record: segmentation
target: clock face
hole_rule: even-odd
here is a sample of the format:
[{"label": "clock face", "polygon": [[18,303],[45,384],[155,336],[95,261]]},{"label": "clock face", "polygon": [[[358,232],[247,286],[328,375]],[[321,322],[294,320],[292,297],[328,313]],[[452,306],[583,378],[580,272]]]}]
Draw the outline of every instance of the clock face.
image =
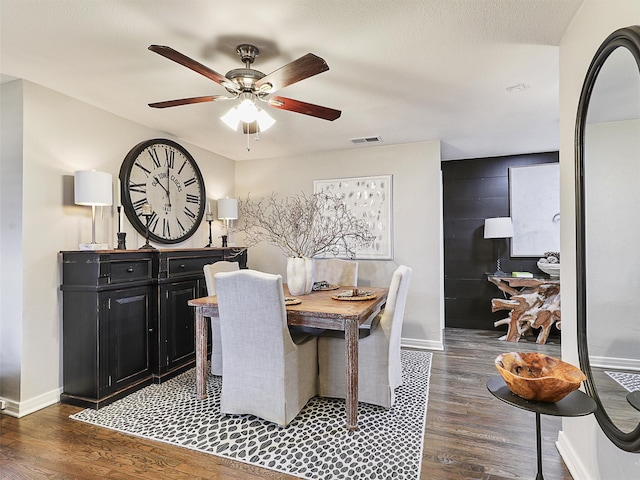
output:
[{"label": "clock face", "polygon": [[134,147],[124,159],[119,176],[121,184],[122,203],[126,216],[139,233],[146,235],[146,217],[142,215],[143,205],[150,204],[152,213],[149,217],[149,238],[157,242],[170,244],[182,242],[194,234],[201,222],[203,216],[206,196],[202,175],[193,157],[181,146],[175,142],[165,139],[155,139],[142,142]]}]

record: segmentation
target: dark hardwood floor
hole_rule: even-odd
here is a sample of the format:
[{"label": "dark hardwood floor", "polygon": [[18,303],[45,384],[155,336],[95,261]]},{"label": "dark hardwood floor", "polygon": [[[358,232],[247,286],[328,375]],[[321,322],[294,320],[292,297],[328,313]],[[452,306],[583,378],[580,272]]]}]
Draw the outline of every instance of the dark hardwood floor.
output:
[{"label": "dark hardwood floor", "polygon": [[[445,333],[445,352],[434,352],[431,375],[421,476],[421,480],[460,479],[530,479],[536,476],[535,415],[510,406],[493,397],[486,389],[487,377],[497,374],[492,362],[498,354],[508,351],[538,351],[560,357],[558,338],[552,338],[546,345],[538,346],[532,337],[522,339],[518,344],[508,344],[499,340],[500,331],[447,329]],[[290,479],[294,477],[182,448],[133,437],[67,419],[80,408],[57,404],[19,419],[2,414],[0,428],[0,479],[92,479],[97,478],[120,479],[243,479]],[[554,446],[562,423],[560,418],[542,416],[544,476],[546,480],[568,480],[572,478]]]}]

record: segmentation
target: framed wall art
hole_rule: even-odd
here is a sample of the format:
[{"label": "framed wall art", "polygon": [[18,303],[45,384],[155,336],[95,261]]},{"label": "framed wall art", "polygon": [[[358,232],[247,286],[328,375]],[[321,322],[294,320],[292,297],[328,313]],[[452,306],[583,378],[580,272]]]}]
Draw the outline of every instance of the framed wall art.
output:
[{"label": "framed wall art", "polygon": [[560,172],[558,163],[550,163],[523,167],[515,167],[509,168],[509,180],[510,212],[513,223],[514,235],[511,241],[511,257],[542,257],[544,253],[549,251],[560,252]]},{"label": "framed wall art", "polygon": [[357,249],[356,258],[361,259],[388,260],[393,259],[392,188],[392,175],[379,175],[375,176],[354,177],[322,180],[314,180],[314,193],[324,192],[336,195],[343,199],[346,204],[357,217],[366,220],[375,238],[371,245],[363,247]]}]

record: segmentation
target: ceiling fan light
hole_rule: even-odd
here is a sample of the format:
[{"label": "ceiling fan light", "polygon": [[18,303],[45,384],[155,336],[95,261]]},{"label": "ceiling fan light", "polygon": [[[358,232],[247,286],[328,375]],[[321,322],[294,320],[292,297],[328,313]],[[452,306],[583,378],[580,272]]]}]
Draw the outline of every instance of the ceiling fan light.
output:
[{"label": "ceiling fan light", "polygon": [[244,99],[237,108],[238,115],[240,120],[245,123],[250,123],[254,122],[257,118],[258,114],[258,109],[253,101],[249,99]]},{"label": "ceiling fan light", "polygon": [[240,118],[236,107],[232,107],[227,113],[220,118],[227,126],[233,130],[237,130],[238,125],[240,121]]},{"label": "ceiling fan light", "polygon": [[265,110],[258,110],[257,120],[260,132],[263,132],[270,128],[277,121],[269,115]]}]

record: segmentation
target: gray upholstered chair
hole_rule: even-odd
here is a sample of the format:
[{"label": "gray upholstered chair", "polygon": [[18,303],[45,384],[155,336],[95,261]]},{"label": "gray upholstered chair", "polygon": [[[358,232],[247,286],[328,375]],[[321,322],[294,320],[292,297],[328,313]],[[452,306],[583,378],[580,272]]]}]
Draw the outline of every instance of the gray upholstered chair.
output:
[{"label": "gray upholstered chair", "polygon": [[[359,339],[358,370],[358,400],[364,402],[390,408],[395,400],[395,388],[402,384],[401,358],[400,354],[401,332],[408,289],[412,272],[411,268],[401,265],[394,271],[385,308],[372,322],[370,334]],[[345,398],[345,339],[330,334],[319,336],[318,343],[319,383],[319,395],[324,397]]]},{"label": "gray upholstered chair", "polygon": [[241,270],[237,272],[220,273],[215,276],[220,319],[223,359],[223,367],[221,401],[221,412],[225,414],[251,414],[283,426],[291,422],[305,405],[317,392],[317,337],[304,336],[304,340],[290,333],[287,327],[287,317],[281,276],[250,270]]},{"label": "gray upholstered chair", "polygon": [[[218,317],[210,317],[211,324],[212,340],[211,367],[211,373],[214,375],[222,375],[222,346],[220,338],[220,322]],[[214,275],[220,272],[227,272],[240,270],[238,262],[219,261],[212,264],[205,265],[203,268],[207,289],[207,294],[210,296],[216,295],[215,280]]]},{"label": "gray upholstered chair", "polygon": [[350,286],[357,286],[358,270],[358,262],[353,260],[346,260],[334,258],[320,259],[322,258],[314,258],[315,267],[314,282],[326,281],[328,283],[333,285]]}]

